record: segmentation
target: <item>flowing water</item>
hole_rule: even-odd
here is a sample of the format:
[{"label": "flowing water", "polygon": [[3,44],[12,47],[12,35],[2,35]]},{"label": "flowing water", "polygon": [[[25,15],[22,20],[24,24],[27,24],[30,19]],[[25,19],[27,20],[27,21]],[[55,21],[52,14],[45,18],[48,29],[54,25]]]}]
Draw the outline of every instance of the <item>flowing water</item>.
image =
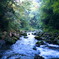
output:
[{"label": "flowing water", "polygon": [[[49,44],[45,42],[45,45],[41,45],[40,47],[35,47],[35,44],[38,41],[34,38],[35,37],[35,35],[32,35],[32,32],[29,32],[27,33],[27,37],[25,39],[24,36],[20,37],[20,39],[18,41],[16,41],[16,43],[11,46],[10,49],[4,52],[3,55],[1,59],[34,59],[34,58],[36,54],[39,54],[40,56],[43,56],[45,59],[52,59],[52,58],[59,59],[59,46],[58,45]],[[35,49],[32,48],[35,47]],[[27,37],[29,37],[27,38]]]}]

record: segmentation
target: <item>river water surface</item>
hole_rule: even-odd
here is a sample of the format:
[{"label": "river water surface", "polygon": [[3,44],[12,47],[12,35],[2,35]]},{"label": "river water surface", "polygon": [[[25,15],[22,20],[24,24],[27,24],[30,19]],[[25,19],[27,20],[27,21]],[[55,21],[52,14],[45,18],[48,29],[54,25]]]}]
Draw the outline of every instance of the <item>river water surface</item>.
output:
[{"label": "river water surface", "polygon": [[[59,59],[59,46],[58,45],[49,44],[45,42],[45,45],[41,45],[40,47],[35,47],[35,44],[36,44],[37,40],[34,38],[35,37],[35,35],[32,35],[32,32],[29,32],[27,33],[27,37],[25,39],[24,36],[20,37],[20,39],[18,41],[16,41],[17,42],[11,46],[10,49],[4,52],[3,55],[1,59],[34,59],[35,55],[39,54],[39,55],[44,57],[44,59]],[[32,48],[35,47],[35,49]],[[28,38],[27,38],[28,37]]]}]

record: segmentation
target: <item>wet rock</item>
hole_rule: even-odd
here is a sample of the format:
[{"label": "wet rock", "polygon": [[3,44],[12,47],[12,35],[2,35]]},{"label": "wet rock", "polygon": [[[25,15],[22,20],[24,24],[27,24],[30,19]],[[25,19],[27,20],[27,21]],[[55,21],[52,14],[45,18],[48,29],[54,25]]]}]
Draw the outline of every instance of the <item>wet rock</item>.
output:
[{"label": "wet rock", "polygon": [[[16,56],[15,59],[20,59],[20,55],[22,54],[12,54],[8,56],[7,59],[10,59],[10,57]],[[18,57],[17,58],[17,56],[18,56]]]},{"label": "wet rock", "polygon": [[5,53],[5,50],[1,50],[0,48],[0,59],[2,57],[3,53],[4,51]]},{"label": "wet rock", "polygon": [[40,32],[36,33],[37,36],[43,36],[44,33]]},{"label": "wet rock", "polygon": [[19,35],[26,36],[27,36],[27,33],[22,33]]},{"label": "wet rock", "polygon": [[55,44],[59,45],[59,36],[53,39],[55,40],[51,41]]},{"label": "wet rock", "polygon": [[56,42],[55,38],[56,37],[52,36],[50,37],[45,41],[51,44],[55,44]]},{"label": "wet rock", "polygon": [[36,36],[35,39],[39,40],[43,40],[40,36]]},{"label": "wet rock", "polygon": [[59,36],[55,38],[58,40],[59,38]]},{"label": "wet rock", "polygon": [[5,38],[6,44],[12,45],[13,44],[18,40],[16,37],[9,37],[9,36]]},{"label": "wet rock", "polygon": [[16,36],[15,36],[11,38],[14,40],[18,40],[20,38]]},{"label": "wet rock", "polygon": [[2,35],[4,34],[0,33],[0,39],[2,39]]},{"label": "wet rock", "polygon": [[43,57],[39,55],[35,55],[34,59],[45,59]]},{"label": "wet rock", "polygon": [[5,40],[0,40],[0,49],[4,44],[5,46],[6,41],[5,43]]},{"label": "wet rock", "polygon": [[42,41],[38,41],[37,43],[36,41],[36,46],[39,47],[40,45],[44,45],[44,42]]},{"label": "wet rock", "polygon": [[5,40],[0,40],[0,44],[2,45],[5,44]]},{"label": "wet rock", "polygon": [[33,50],[37,50],[35,45],[33,48]]},{"label": "wet rock", "polygon": [[57,44],[59,45],[59,40],[57,40]]},{"label": "wet rock", "polygon": [[22,59],[20,58],[15,58],[18,59]]},{"label": "wet rock", "polygon": [[32,35],[36,35],[36,33],[32,33]]},{"label": "wet rock", "polygon": [[14,35],[10,37],[11,36],[7,35],[4,40],[6,41],[6,44],[13,44],[20,38],[18,36]]},{"label": "wet rock", "polygon": [[53,42],[50,40],[45,41],[48,42],[50,44]]},{"label": "wet rock", "polygon": [[24,38],[29,38],[26,36],[24,36]]}]

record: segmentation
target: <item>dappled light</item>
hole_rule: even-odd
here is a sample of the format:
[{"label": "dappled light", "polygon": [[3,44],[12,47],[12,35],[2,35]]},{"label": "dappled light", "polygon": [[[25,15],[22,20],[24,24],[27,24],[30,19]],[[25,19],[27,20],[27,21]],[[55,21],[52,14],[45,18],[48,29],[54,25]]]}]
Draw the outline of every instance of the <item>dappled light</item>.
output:
[{"label": "dappled light", "polygon": [[0,59],[59,59],[59,0],[1,0],[0,3]]}]

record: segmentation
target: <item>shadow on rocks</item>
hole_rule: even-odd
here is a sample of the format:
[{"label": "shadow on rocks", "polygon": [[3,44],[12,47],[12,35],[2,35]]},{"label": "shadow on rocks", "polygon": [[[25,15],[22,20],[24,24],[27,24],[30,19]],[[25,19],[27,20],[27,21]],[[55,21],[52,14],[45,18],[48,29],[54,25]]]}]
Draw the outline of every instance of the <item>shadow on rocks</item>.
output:
[{"label": "shadow on rocks", "polygon": [[35,59],[45,59],[41,56],[36,54],[34,58]]}]

